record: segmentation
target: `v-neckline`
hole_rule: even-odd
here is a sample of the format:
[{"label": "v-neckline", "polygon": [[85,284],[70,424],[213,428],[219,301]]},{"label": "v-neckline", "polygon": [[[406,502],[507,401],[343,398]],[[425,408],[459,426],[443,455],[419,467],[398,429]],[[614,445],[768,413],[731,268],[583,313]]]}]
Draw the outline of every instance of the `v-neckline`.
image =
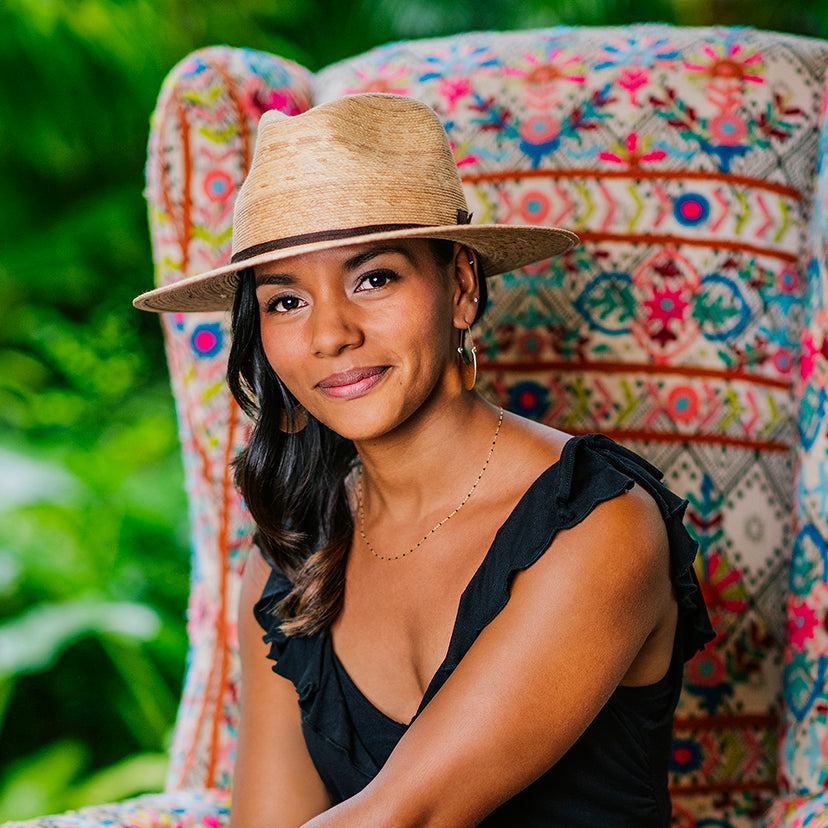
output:
[{"label": "v-neckline", "polygon": [[325,630],[326,642],[332,657],[357,696],[378,715],[395,727],[407,730],[417,718],[434,695],[433,686],[443,672],[456,644],[460,616],[464,606],[464,599],[468,592],[481,577],[484,571],[489,565],[504,529],[514,520],[519,512],[524,509],[526,503],[536,488],[550,475],[556,473],[566,453],[571,450],[574,441],[582,439],[578,437],[570,437],[563,445],[558,459],[548,466],[527,488],[497,531],[482,560],[464,588],[461,594],[445,656],[429,681],[417,710],[408,723],[402,722],[388,715],[369,699],[354,680],[347,668],[336,653],[330,628]]}]

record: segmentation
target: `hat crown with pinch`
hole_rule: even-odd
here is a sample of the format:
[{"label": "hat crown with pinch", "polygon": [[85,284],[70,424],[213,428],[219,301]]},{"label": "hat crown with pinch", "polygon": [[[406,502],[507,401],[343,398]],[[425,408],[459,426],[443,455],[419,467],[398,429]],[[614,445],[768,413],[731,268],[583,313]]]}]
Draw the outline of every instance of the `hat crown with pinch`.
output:
[{"label": "hat crown with pinch", "polygon": [[348,231],[389,230],[405,227],[453,225],[467,221],[467,205],[446,133],[433,110],[414,100],[394,95],[373,94],[345,97],[292,117],[273,110],[262,115],[251,169],[239,193],[234,213],[233,260],[237,262],[270,248],[304,241],[321,240],[323,236],[347,237]]}]

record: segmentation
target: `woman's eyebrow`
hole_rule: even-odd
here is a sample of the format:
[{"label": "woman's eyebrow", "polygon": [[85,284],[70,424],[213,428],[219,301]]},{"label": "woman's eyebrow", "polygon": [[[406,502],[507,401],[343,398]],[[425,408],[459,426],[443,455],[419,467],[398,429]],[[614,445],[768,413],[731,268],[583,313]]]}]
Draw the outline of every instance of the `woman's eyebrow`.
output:
[{"label": "woman's eyebrow", "polygon": [[[343,265],[344,269],[350,271],[355,270],[379,255],[394,253],[404,256],[408,261],[413,263],[412,257],[406,247],[391,245],[381,245],[358,253],[346,260]],[[256,287],[268,285],[288,286],[297,284],[298,279],[289,273],[266,273],[257,275],[255,281]]]},{"label": "woman's eyebrow", "polygon": [[292,285],[296,283],[296,279],[292,276],[288,274],[276,273],[267,273],[263,274],[257,275],[255,281],[256,287],[267,285]]},{"label": "woman's eyebrow", "polygon": [[407,248],[401,246],[389,245],[381,245],[361,252],[350,258],[344,264],[345,270],[353,270],[357,269],[372,259],[380,255],[388,253],[396,253],[405,257],[410,262],[414,262]]}]

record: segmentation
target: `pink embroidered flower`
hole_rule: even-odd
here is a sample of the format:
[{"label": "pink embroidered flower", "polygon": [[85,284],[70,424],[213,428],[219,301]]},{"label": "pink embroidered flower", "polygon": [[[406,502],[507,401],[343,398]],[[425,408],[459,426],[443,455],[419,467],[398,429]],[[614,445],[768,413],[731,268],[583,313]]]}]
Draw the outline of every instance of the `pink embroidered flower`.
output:
[{"label": "pink embroidered flower", "polygon": [[773,364],[780,373],[785,374],[789,374],[793,367],[794,361],[794,357],[790,350],[786,348],[779,348],[772,357]]},{"label": "pink embroidered flower", "polygon": [[661,288],[654,288],[654,295],[652,299],[645,300],[643,304],[649,309],[648,321],[658,321],[667,326],[671,320],[683,321],[686,309],[689,307],[689,303],[681,297],[681,290],[672,290],[666,286]]},{"label": "pink embroidered flower", "polygon": [[267,110],[277,109],[288,115],[295,115],[305,111],[305,107],[301,105],[297,101],[292,92],[285,92],[281,90],[272,90],[264,98]]},{"label": "pink embroidered flower", "polygon": [[560,125],[558,121],[549,116],[538,115],[526,119],[520,123],[518,130],[521,137],[528,143],[534,145],[539,145],[544,144],[554,139],[560,133]]},{"label": "pink embroidered flower", "polygon": [[794,293],[798,291],[801,280],[799,274],[795,268],[786,266],[777,274],[776,282],[780,290],[785,293]]},{"label": "pink embroidered flower", "polygon": [[504,74],[521,78],[530,86],[543,86],[560,80],[583,84],[586,80],[581,64],[583,56],[579,55],[564,56],[560,48],[551,49],[549,54],[545,59],[531,53],[525,53],[523,57],[530,67],[524,68],[504,68]]},{"label": "pink embroidered flower", "polygon": [[688,678],[691,683],[698,686],[707,687],[717,686],[727,679],[726,666],[719,652],[712,648],[708,648],[698,654],[687,663]]},{"label": "pink embroidered flower", "polygon": [[649,82],[649,70],[642,67],[628,67],[623,70],[618,81],[619,86],[627,91],[629,95],[630,104],[634,106],[638,106],[637,92],[641,87],[646,86]]},{"label": "pink embroidered flower", "polygon": [[695,389],[688,385],[682,385],[672,389],[668,395],[667,404],[666,409],[672,420],[685,423],[694,421],[698,413],[700,405],[699,396]]},{"label": "pink embroidered flower", "polygon": [[725,111],[708,122],[708,127],[714,140],[723,145],[732,146],[740,144],[745,138],[748,132],[748,127],[745,121],[732,111]]},{"label": "pink embroidered flower", "polygon": [[278,110],[288,115],[300,114],[305,108],[297,100],[293,91],[282,89],[268,89],[260,77],[250,77],[245,81],[240,94],[240,106],[245,113],[257,120],[265,111]]},{"label": "pink embroidered flower", "polygon": [[381,63],[381,65],[355,71],[358,81],[345,90],[345,94],[364,93],[375,93],[408,94],[408,86],[407,69],[401,66],[393,71],[387,63]]},{"label": "pink embroidered flower", "polygon": [[549,214],[551,207],[550,199],[547,194],[539,190],[533,190],[524,194],[520,201],[519,207],[522,220],[531,224],[543,224]]},{"label": "pink embroidered flower", "polygon": [[818,625],[818,620],[814,611],[807,603],[797,603],[791,598],[788,609],[787,638],[789,646],[797,650],[804,650],[808,643],[814,636],[814,631]]},{"label": "pink embroidered flower", "polygon": [[652,143],[652,138],[647,136],[642,140],[639,148],[639,134],[633,131],[625,139],[623,144],[615,144],[612,152],[605,151],[599,152],[599,158],[608,162],[623,164],[632,169],[638,168],[642,163],[661,160],[666,157],[666,151],[659,149],[647,150]]},{"label": "pink embroidered flower", "polygon": [[695,73],[713,80],[728,80],[746,82],[764,83],[764,79],[759,74],[751,74],[751,71],[761,71],[764,67],[761,53],[743,54],[743,48],[741,44],[731,42],[724,44],[702,46],[702,51],[708,59],[706,62],[696,63],[685,62],[685,66],[691,73]]},{"label": "pink embroidered flower", "polygon": [[811,377],[813,373],[817,356],[821,352],[815,341],[812,332],[806,330],[803,334],[801,342],[800,363],[800,371],[801,379],[807,382]]},{"label": "pink embroidered flower", "polygon": [[447,103],[447,112],[454,112],[458,101],[463,97],[471,93],[471,85],[468,77],[447,78],[445,77],[440,79],[439,84],[440,93],[445,99]]},{"label": "pink embroidered flower", "polygon": [[207,173],[204,178],[203,185],[204,192],[208,199],[215,203],[221,203],[227,200],[233,192],[234,184],[233,180],[228,173],[218,168]]}]

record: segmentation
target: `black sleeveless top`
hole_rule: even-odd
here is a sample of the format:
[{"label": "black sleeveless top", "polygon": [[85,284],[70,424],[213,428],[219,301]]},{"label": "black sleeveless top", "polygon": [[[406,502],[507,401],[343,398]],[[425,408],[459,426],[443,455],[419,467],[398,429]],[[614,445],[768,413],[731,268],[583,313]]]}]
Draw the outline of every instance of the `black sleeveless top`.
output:
[{"label": "black sleeveless top", "polygon": [[[507,604],[513,574],[530,566],[546,551],[557,532],[580,523],[597,504],[620,495],[638,482],[653,496],[664,518],[670,544],[671,572],[679,611],[672,662],[666,675],[656,684],[643,687],[618,687],[602,710],[566,754],[542,776],[479,823],[486,827],[627,828],[665,828],[670,825],[671,811],[667,780],[673,714],[681,687],[683,663],[715,636],[692,565],[698,548],[681,523],[686,503],[660,484],[661,473],[637,455],[599,434],[569,439],[558,460],[533,483],[498,532],[486,556],[462,595],[446,658],[430,682],[417,714],[426,707],[482,631]],[[291,680],[298,691],[304,737],[312,760],[334,802],[339,802],[359,792],[377,774],[408,727],[379,712],[360,692],[335,655],[329,631],[310,637],[285,637],[271,608],[292,588],[284,575],[274,568],[253,613],[265,632],[275,672]],[[607,618],[606,633],[612,636],[613,618]]]}]

